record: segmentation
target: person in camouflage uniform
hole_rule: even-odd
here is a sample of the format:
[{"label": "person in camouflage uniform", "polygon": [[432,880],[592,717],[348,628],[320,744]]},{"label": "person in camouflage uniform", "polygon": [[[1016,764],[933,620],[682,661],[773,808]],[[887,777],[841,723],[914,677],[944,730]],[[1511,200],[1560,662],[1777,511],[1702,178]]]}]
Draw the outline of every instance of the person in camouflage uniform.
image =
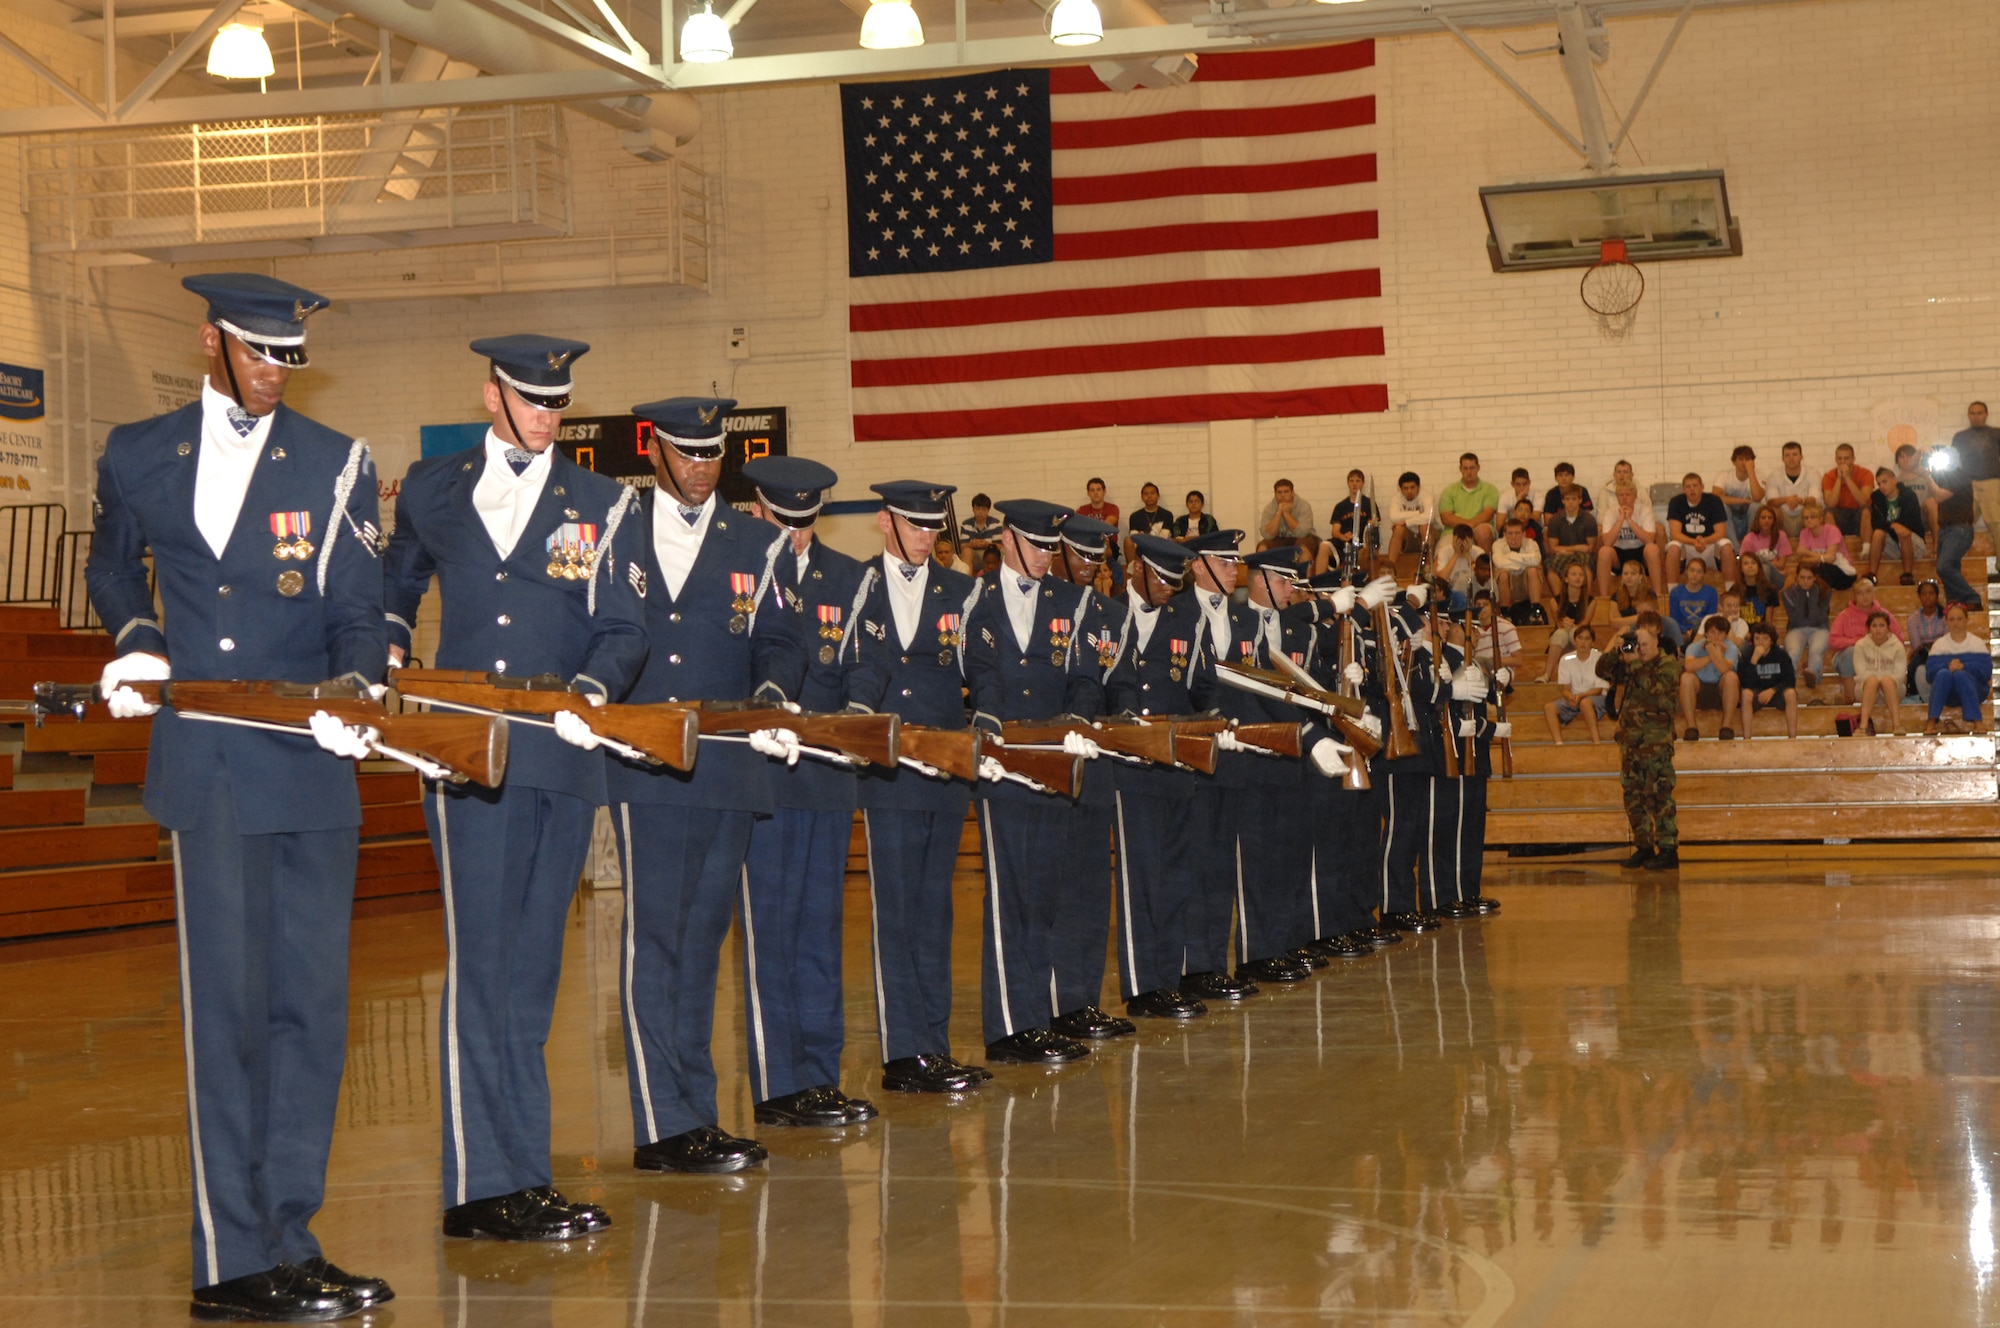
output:
[{"label": "person in camouflage uniform", "polygon": [[1597,664],[1597,674],[1614,687],[1624,686],[1616,730],[1621,753],[1621,785],[1635,850],[1624,866],[1661,870],[1678,867],[1678,831],[1675,799],[1674,728],[1682,660],[1660,649],[1661,621],[1657,612],[1639,613],[1633,628],[1634,644],[1617,653],[1605,652]]}]

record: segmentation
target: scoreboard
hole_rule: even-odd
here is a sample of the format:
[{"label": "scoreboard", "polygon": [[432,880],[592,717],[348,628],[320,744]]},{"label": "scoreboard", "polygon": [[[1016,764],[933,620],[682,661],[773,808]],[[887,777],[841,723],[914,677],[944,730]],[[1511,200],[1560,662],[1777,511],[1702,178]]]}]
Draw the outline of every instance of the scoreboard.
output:
[{"label": "scoreboard", "polygon": [[[597,417],[565,417],[557,435],[557,445],[581,467],[646,488],[655,482],[649,451],[653,430],[652,423],[629,414]],[[744,463],[757,457],[788,454],[787,407],[740,408],[724,417],[724,452],[718,489],[724,501],[740,506],[747,505],[755,496],[741,474]]]}]

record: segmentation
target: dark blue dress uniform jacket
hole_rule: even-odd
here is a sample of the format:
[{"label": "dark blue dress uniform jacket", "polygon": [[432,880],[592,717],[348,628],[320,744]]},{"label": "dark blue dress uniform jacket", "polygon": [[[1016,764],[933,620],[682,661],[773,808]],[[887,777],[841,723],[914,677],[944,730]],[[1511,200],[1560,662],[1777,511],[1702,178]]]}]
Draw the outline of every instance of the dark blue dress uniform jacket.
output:
[{"label": "dark blue dress uniform jacket", "polygon": [[[1257,637],[1260,624],[1255,610],[1231,600],[1224,605],[1230,622],[1231,638],[1226,646],[1213,640],[1198,597],[1210,593],[1197,588],[1188,592],[1198,631],[1197,649],[1209,674],[1213,676],[1222,662],[1246,663],[1261,666],[1268,663],[1259,652]],[[1211,701],[1215,709],[1241,724],[1270,722],[1274,717],[1261,698],[1217,681]],[[1274,757],[1244,752],[1224,752],[1220,755],[1214,780],[1219,787],[1237,788],[1249,783],[1259,763],[1273,763]]]},{"label": "dark blue dress uniform jacket", "polygon": [[[218,560],[194,523],[194,494],[201,439],[202,407],[196,402],[169,414],[112,429],[99,464],[96,532],[85,572],[90,597],[120,653],[144,651],[167,656],[176,679],[278,680],[312,684],[347,675],[375,682],[385,669],[376,471],[364,446],[280,405],[251,478],[230,542]],[[230,780],[239,830],[246,834],[331,830],[360,825],[359,799],[351,763],[324,752],[312,739],[185,719],[164,708],[153,721],[144,806],[149,814],[172,830],[192,828],[219,769]],[[305,561],[276,559],[269,513],[310,512],[313,555]],[[156,620],[143,555],[154,552],[165,625]],[[278,578],[290,571],[304,578],[299,594],[281,595]],[[336,489],[347,478],[344,512],[336,512]]]},{"label": "dark blue dress uniform jacket", "polygon": [[[552,674],[619,701],[635,679],[647,653],[638,597],[621,564],[648,539],[627,487],[556,455],[534,511],[509,557],[502,559],[472,499],[487,459],[482,448],[419,460],[402,483],[386,562],[384,600],[391,643],[409,650],[419,602],[436,574],[444,599],[437,668],[499,672],[516,677]],[[509,733],[508,785],[560,792],[600,804],[606,800],[605,757],[572,746],[538,725],[514,724]],[[569,522],[598,526],[594,613],[589,602],[591,582],[550,576],[547,541]],[[614,531],[612,513],[624,509]]]},{"label": "dark blue dress uniform jacket", "polygon": [[[1187,716],[1207,707],[1196,702],[1196,693],[1212,705],[1215,686],[1213,661],[1194,652],[1202,622],[1200,611],[1189,591],[1174,595],[1154,612],[1155,625],[1149,641],[1142,648],[1138,636],[1139,610],[1129,610],[1123,629],[1124,644],[1106,682],[1106,705],[1110,713],[1146,716]],[[1197,775],[1149,763],[1143,766],[1121,765],[1118,771],[1119,787],[1163,797],[1184,795]]]},{"label": "dark blue dress uniform jacket", "polygon": [[[884,578],[895,574],[881,557],[866,565],[873,578],[858,624],[859,665],[848,679],[848,703],[868,711],[896,713],[907,724],[962,730],[967,722],[961,628],[978,600],[993,592],[984,582],[933,563],[929,570],[924,603],[910,648],[902,649]],[[860,774],[856,784],[861,807],[888,810],[941,811],[962,808],[967,786],[961,781],[933,778],[905,768],[892,772],[871,767]]]},{"label": "dark blue dress uniform jacket", "polygon": [[[804,579],[797,577],[797,560],[786,533],[779,532],[787,541],[776,560],[779,582],[798,596],[805,653],[805,671],[796,700],[810,713],[833,713],[847,708],[849,674],[858,669],[858,643],[852,639],[869,567],[813,538]],[[856,807],[855,772],[831,762],[805,756],[792,768],[771,761],[775,805],[804,810],[851,812]]]},{"label": "dark blue dress uniform jacket", "polygon": [[[643,609],[650,650],[643,671],[626,699],[632,702],[758,699],[774,704],[798,697],[805,657],[796,594],[788,596],[776,570],[787,537],[775,527],[718,502],[697,557],[678,598],[671,595],[654,551],[651,522],[658,494],[647,488],[629,522],[638,538],[619,546],[617,577],[647,586]],[[768,813],[773,807],[769,759],[742,742],[703,740],[693,771],[641,766],[613,757],[606,767],[611,803],[665,804]],[[754,608],[738,612],[732,575],[750,576]],[[732,633],[731,620],[741,617],[743,629]]]},{"label": "dark blue dress uniform jacket", "polygon": [[[1058,714],[1101,715],[1104,693],[1095,652],[1072,653],[1068,646],[1076,628],[1076,586],[1048,576],[1037,583],[1035,612],[1026,650],[1020,650],[997,577],[1017,575],[1005,566],[986,578],[986,588],[966,621],[965,662],[975,724],[996,733],[1004,722],[1050,719]],[[1041,800],[1048,796],[1008,780],[995,784],[982,781],[981,795],[1015,801]]]}]

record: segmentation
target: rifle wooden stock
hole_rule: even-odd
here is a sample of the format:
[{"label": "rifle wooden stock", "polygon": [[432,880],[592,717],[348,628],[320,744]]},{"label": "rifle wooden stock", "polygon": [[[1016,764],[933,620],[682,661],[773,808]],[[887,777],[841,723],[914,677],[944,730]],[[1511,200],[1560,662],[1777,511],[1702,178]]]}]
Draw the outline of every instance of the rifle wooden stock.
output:
[{"label": "rifle wooden stock", "polygon": [[1068,798],[1075,798],[1084,758],[1056,750],[1010,747],[987,734],[982,741],[981,754],[992,757],[1005,769],[1043,786],[1056,795]]},{"label": "rifle wooden stock", "polygon": [[[1359,699],[1359,689],[1347,681],[1347,666],[1358,661],[1358,627],[1350,613],[1341,615],[1341,640],[1340,655],[1343,693]],[[1355,747],[1359,760],[1347,763],[1347,769],[1343,779],[1343,787],[1351,791],[1368,791],[1371,785],[1367,762],[1376,752],[1362,750],[1360,745],[1350,741],[1349,745]],[[1352,525],[1358,526],[1358,520],[1351,520]],[[1376,751],[1380,751],[1380,744],[1376,743]]]},{"label": "rifle wooden stock", "polygon": [[[1512,779],[1514,775],[1511,737],[1500,737],[1498,741],[1501,757],[1501,773],[1503,778]],[[1502,666],[1501,655],[1501,639],[1498,613],[1496,607],[1490,624],[1493,662],[1495,673]],[[1502,725],[1508,724],[1505,688],[1499,686],[1496,676],[1494,691],[1495,710],[1498,722]]]},{"label": "rifle wooden stock", "polygon": [[1302,751],[1299,726],[1291,723],[1260,723],[1239,725],[1233,731],[1238,742],[1286,757],[1298,758]]},{"label": "rifle wooden stock", "polygon": [[954,778],[975,782],[978,776],[978,760],[981,753],[980,731],[973,729],[948,729],[904,724],[899,728],[899,755],[924,763]]},{"label": "rifle wooden stock", "polygon": [[1174,753],[1177,764],[1202,774],[1214,774],[1218,762],[1219,750],[1216,738],[1212,735],[1181,731],[1177,727],[1174,736]]},{"label": "rifle wooden stock", "polygon": [[432,700],[500,712],[546,716],[565,711],[577,714],[597,734],[639,750],[655,760],[678,770],[692,769],[697,751],[698,724],[692,707],[666,703],[638,705],[620,704],[590,705],[588,698],[563,685],[533,686],[533,680],[502,680],[504,675],[452,670],[402,669],[392,675],[397,691],[416,701]]},{"label": "rifle wooden stock", "polygon": [[1230,672],[1262,682],[1267,686],[1287,692],[1287,699],[1296,698],[1315,710],[1330,707],[1349,717],[1357,718],[1366,713],[1366,705],[1363,701],[1303,685],[1285,672],[1225,661],[1219,667]]},{"label": "rifle wooden stock", "polygon": [[1096,743],[1105,750],[1135,757],[1158,764],[1170,765],[1175,763],[1173,730],[1169,725],[1108,721],[1099,726],[1083,723],[1019,723],[1003,725],[1003,739],[1009,743],[1060,744],[1068,733],[1074,732]]},{"label": "rifle wooden stock", "polygon": [[1371,610],[1376,632],[1378,653],[1389,717],[1385,747],[1388,759],[1397,760],[1416,755],[1421,751],[1405,710],[1406,692],[1398,672],[1388,609],[1386,603]]},{"label": "rifle wooden stock", "polygon": [[875,765],[893,768],[897,763],[901,724],[895,714],[818,714],[795,712],[779,707],[748,707],[700,703],[696,713],[700,734],[744,734],[765,729],[784,729],[795,733],[802,744],[839,752]]}]

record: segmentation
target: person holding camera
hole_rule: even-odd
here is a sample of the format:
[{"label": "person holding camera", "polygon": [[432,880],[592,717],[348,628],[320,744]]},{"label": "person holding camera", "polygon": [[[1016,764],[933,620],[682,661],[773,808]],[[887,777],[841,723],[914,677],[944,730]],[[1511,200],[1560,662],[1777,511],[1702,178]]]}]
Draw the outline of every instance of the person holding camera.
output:
[{"label": "person holding camera", "polygon": [[1656,611],[1640,612],[1632,632],[1633,641],[1616,652],[1605,652],[1597,663],[1597,675],[1613,688],[1624,687],[1618,715],[1617,739],[1620,747],[1622,792],[1634,844],[1634,853],[1624,861],[1624,867],[1663,870],[1678,868],[1678,833],[1674,765],[1674,721],[1679,702],[1682,660],[1660,649],[1662,622]]}]

